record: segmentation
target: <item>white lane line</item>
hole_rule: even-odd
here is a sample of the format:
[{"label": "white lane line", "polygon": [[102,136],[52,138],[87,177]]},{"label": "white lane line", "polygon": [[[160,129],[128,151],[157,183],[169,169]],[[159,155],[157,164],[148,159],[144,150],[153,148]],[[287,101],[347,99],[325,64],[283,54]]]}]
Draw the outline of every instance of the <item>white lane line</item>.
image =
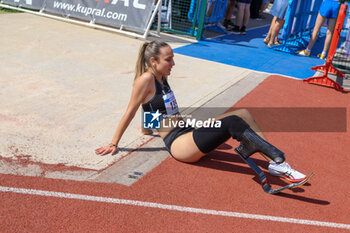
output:
[{"label": "white lane line", "polygon": [[115,198],[111,198],[95,196],[83,195],[68,193],[48,191],[10,187],[0,186],[0,192],[9,192],[23,194],[53,197],[82,200],[100,202],[127,205],[146,207],[153,208],[157,208],[167,210],[192,213],[231,217],[253,219],[269,221],[274,221],[279,222],[290,223],[323,227],[350,229],[350,224],[345,224],[330,222],[326,222],[309,220],[290,218],[262,215],[242,213],[237,212],[221,211],[206,209],[194,208],[181,206],[161,204],[157,203],[122,199]]}]

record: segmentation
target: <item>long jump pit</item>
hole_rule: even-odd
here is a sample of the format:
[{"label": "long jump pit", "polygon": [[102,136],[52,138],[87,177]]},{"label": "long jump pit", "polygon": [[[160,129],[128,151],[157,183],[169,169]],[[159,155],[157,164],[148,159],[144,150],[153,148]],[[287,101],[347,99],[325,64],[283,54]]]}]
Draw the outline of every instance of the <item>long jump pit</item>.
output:
[{"label": "long jump pit", "polygon": [[[0,121],[0,173],[52,178],[104,182],[113,182],[129,185],[136,181],[139,176],[148,172],[169,156],[160,137],[142,135],[140,131],[142,114],[140,110],[124,135],[119,145],[119,152],[113,156],[96,156],[94,149],[109,143],[126,108],[130,97],[134,75],[134,68],[139,48],[144,41],[112,33],[24,13],[0,14],[0,85],[0,100],[1,104]],[[240,68],[175,54],[175,66],[169,79],[171,85],[176,94],[179,106],[193,109],[210,104],[215,107],[221,105],[229,107],[264,80],[267,75]],[[193,41],[163,35],[161,39],[166,41],[174,48],[188,44]],[[236,88],[234,92],[227,91],[231,88]],[[150,36],[149,40],[157,39]]]}]

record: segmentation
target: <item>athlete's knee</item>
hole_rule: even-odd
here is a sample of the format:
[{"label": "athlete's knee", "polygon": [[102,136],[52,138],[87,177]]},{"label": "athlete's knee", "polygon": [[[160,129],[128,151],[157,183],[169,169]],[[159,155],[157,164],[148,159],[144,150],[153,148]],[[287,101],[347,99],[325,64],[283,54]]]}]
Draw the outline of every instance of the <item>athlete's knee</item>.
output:
[{"label": "athlete's knee", "polygon": [[249,110],[244,108],[242,109],[236,110],[234,113],[234,115],[238,116],[243,119],[243,120],[247,118],[251,118],[252,117],[249,111],[247,111]]},{"label": "athlete's knee", "polygon": [[250,126],[240,117],[236,115],[231,115],[233,116],[224,117],[226,118],[221,119],[222,125],[223,128],[227,129],[233,139],[239,139],[241,135],[246,129],[250,128]]},{"label": "athlete's knee", "polygon": [[241,117],[235,115],[231,115],[220,119],[221,123],[221,127],[205,128],[206,127],[199,128],[193,131],[193,139],[199,150],[204,154],[208,153],[213,150],[226,141],[231,137],[238,140],[246,129],[250,127]]}]

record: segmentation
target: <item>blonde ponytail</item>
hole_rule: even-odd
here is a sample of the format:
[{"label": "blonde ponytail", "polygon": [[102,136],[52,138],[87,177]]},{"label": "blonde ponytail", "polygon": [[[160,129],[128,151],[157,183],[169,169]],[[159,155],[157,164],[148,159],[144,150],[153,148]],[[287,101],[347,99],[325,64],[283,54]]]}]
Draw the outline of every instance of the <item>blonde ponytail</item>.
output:
[{"label": "blonde ponytail", "polygon": [[134,80],[146,71],[145,51],[147,46],[150,44],[147,42],[145,42],[141,47],[139,51],[139,53],[135,68],[135,75]]},{"label": "blonde ponytail", "polygon": [[148,67],[150,67],[150,58],[153,57],[157,59],[160,53],[160,48],[163,47],[169,46],[166,42],[158,41],[154,41],[150,42],[146,42],[141,46],[135,68],[135,75],[134,80],[140,76],[145,72],[147,71]]}]

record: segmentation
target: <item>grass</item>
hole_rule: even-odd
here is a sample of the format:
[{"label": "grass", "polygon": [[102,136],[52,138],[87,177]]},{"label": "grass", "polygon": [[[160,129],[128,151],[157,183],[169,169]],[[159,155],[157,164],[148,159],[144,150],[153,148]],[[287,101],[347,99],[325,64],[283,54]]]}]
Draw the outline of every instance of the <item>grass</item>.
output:
[{"label": "grass", "polygon": [[0,7],[0,14],[13,13],[19,13],[20,11],[9,9]]}]

